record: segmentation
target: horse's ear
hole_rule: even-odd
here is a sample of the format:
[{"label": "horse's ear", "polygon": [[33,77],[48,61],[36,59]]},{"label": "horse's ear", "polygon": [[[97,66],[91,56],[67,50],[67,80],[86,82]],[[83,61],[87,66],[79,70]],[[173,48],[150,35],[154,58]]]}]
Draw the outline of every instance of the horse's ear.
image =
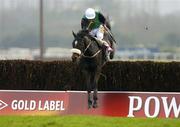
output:
[{"label": "horse's ear", "polygon": [[75,39],[77,36],[74,32],[73,30],[72,33]]}]

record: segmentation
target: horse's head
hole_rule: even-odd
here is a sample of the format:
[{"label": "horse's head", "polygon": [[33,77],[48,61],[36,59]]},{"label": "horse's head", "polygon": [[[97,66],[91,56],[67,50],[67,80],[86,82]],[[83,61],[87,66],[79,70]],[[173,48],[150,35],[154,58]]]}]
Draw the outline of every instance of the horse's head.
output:
[{"label": "horse's head", "polygon": [[86,51],[88,47],[88,46],[91,42],[92,41],[88,38],[89,36],[88,31],[84,30],[79,31],[76,35],[73,31],[73,33],[74,39],[72,43],[73,49],[71,49],[72,54],[72,58],[71,56],[73,62],[78,62],[82,55],[84,55],[84,54]]}]

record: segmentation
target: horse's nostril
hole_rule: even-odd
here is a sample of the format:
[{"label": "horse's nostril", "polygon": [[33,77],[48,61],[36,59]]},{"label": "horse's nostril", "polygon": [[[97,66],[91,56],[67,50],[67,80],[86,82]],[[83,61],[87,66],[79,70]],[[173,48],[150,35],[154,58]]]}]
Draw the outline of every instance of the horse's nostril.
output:
[{"label": "horse's nostril", "polygon": [[71,58],[73,62],[75,62],[79,56],[78,54],[73,54]]},{"label": "horse's nostril", "polygon": [[76,60],[76,58],[74,57],[72,57],[72,61],[75,62]]}]

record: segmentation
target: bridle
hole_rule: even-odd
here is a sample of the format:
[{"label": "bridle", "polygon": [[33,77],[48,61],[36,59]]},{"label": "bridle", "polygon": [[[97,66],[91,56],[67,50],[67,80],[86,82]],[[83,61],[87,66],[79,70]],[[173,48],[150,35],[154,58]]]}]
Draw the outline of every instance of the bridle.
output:
[{"label": "bridle", "polygon": [[99,49],[97,52],[90,56],[85,55],[86,51],[88,50],[92,43],[92,40],[87,46],[82,54],[82,52],[80,52],[82,51],[76,48],[71,49],[72,54],[73,53],[74,53],[78,54],[81,58],[81,56],[85,58],[93,58],[97,56],[102,50],[103,49]]}]

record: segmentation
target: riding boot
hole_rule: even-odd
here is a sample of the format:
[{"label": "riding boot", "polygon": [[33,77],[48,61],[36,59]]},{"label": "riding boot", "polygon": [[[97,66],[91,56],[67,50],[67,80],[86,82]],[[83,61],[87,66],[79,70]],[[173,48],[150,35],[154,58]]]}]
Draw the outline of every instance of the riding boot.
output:
[{"label": "riding boot", "polygon": [[105,43],[103,43],[106,47],[108,52],[112,52],[113,50],[110,46],[106,41],[102,41]]},{"label": "riding boot", "polygon": [[105,61],[108,61],[109,60],[108,55],[109,57],[109,52],[112,52],[113,50],[106,41],[102,40],[100,40],[95,37],[95,38],[99,44],[101,47],[102,45],[103,54]]}]

